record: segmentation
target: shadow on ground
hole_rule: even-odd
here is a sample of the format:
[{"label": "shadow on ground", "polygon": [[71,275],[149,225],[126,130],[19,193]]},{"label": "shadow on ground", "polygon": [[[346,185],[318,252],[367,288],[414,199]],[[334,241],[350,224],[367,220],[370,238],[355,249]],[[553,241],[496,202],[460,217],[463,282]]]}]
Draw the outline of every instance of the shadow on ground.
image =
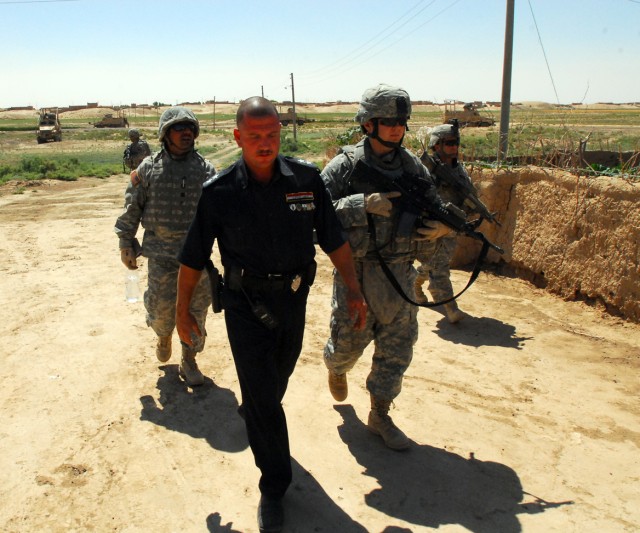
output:
[{"label": "shadow on ground", "polygon": [[141,421],[148,421],[173,431],[177,431],[208,442],[212,448],[222,451],[236,453],[248,448],[248,443],[243,420],[237,414],[238,403],[234,393],[228,389],[219,387],[209,378],[205,378],[205,382],[202,386],[191,388],[179,377],[177,365],[164,365],[159,368],[165,373],[159,377],[156,387],[160,392],[158,404],[150,394],[140,397],[142,408],[140,417]]},{"label": "shadow on ground", "polygon": [[[567,504],[572,502],[550,503],[538,498],[532,503],[521,503],[525,494],[518,476],[514,470],[500,463],[478,460],[473,457],[466,459],[456,454],[426,445],[413,444],[410,450],[403,452],[396,452],[385,447],[381,439],[368,432],[364,423],[360,421],[351,405],[334,406],[344,421],[338,428],[339,435],[359,464],[364,467],[364,474],[375,478],[381,487],[363,496],[368,505],[386,515],[417,525],[436,529],[443,525],[457,524],[474,533],[519,533],[522,529],[517,515],[523,513],[540,513],[549,508]],[[386,533],[402,530],[388,527]]]},{"label": "shadow on ground", "polygon": [[519,350],[523,349],[525,341],[530,340],[532,337],[523,337],[517,336],[515,327],[494,318],[486,317],[467,316],[464,320],[456,324],[452,324],[444,317],[437,322],[437,328],[432,331],[444,340],[455,343],[473,347],[488,346],[495,346],[515,349]]}]

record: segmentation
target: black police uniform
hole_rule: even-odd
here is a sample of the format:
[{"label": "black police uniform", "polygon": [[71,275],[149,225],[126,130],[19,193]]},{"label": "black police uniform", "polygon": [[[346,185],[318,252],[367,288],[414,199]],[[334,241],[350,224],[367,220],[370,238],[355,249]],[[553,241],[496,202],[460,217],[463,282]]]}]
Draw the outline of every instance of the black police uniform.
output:
[{"label": "black police uniform", "polygon": [[216,238],[226,276],[222,299],[228,336],[239,380],[249,442],[257,465],[262,473],[259,485],[262,494],[277,498],[283,496],[292,479],[287,423],[281,403],[302,347],[307,296],[315,273],[315,250],[313,232],[315,228],[318,243],[325,253],[331,253],[346,242],[329,196],[316,166],[299,160],[278,155],[273,179],[265,186],[249,178],[248,171],[242,159],[205,183],[196,214],[178,258],[181,263],[196,270],[204,269]]}]

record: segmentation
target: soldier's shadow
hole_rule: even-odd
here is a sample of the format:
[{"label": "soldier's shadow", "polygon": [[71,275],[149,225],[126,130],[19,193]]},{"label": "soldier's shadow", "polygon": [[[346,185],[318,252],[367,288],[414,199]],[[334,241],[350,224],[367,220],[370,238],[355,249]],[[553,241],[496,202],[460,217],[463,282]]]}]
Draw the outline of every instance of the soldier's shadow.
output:
[{"label": "soldier's shadow", "polygon": [[249,447],[243,420],[237,414],[238,403],[234,393],[228,389],[219,387],[209,378],[205,378],[205,383],[201,386],[190,389],[183,380],[178,378],[178,365],[164,365],[159,368],[165,372],[158,380],[156,387],[160,392],[158,402],[150,395],[141,396],[140,400],[142,407],[140,418],[143,421],[148,421],[173,431],[177,431],[200,439],[204,439],[215,449],[233,453],[241,451]]},{"label": "soldier's shadow", "polygon": [[531,337],[521,337],[516,335],[516,327],[496,319],[488,317],[467,316],[464,320],[456,324],[452,324],[444,317],[437,322],[437,328],[432,331],[444,340],[458,344],[475,347],[486,346],[496,346],[521,350],[526,340],[530,341]]},{"label": "soldier's shadow", "polygon": [[520,504],[525,494],[516,472],[507,466],[499,463],[465,458],[438,448],[413,443],[411,449],[405,452],[397,452],[386,448],[380,438],[369,433],[364,423],[360,421],[351,405],[334,406],[344,420],[338,428],[339,435],[359,464],[364,467],[364,475],[375,477],[381,487],[364,496],[367,505],[385,514],[417,525],[436,529],[442,525],[457,524],[475,533],[516,533],[522,530],[517,514],[541,512],[548,508],[568,504],[573,502],[550,503],[536,498],[535,502]]}]

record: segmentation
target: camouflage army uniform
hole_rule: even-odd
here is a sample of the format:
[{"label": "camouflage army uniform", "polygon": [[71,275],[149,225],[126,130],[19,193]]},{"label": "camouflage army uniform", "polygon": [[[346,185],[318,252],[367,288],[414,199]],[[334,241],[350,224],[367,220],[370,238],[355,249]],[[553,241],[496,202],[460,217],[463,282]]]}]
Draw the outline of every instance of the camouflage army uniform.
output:
[{"label": "camouflage army uniform", "polygon": [[[429,279],[428,289],[435,301],[446,300],[454,295],[450,277],[450,262],[456,247],[457,238],[454,232],[434,241],[422,246],[418,259],[421,263],[417,269],[418,278]],[[464,198],[456,191],[448,185],[443,183],[435,177],[437,192],[445,203],[449,202],[463,209]],[[460,164],[450,170],[471,183],[469,176]]]},{"label": "camouflage army uniform", "polygon": [[[322,176],[334,202],[338,217],[349,238],[360,283],[368,305],[367,325],[363,331],[357,331],[352,328],[346,305],[346,289],[339,276],[334,276],[331,323],[331,335],[324,349],[325,362],[328,368],[339,375],[350,371],[371,340],[375,343],[371,372],[367,379],[367,388],[373,396],[391,401],[400,393],[403,375],[410,364],[418,332],[417,307],[406,302],[395,290],[383,272],[375,251],[377,247],[406,294],[412,295],[415,272],[412,263],[417,258],[418,243],[410,237],[403,238],[396,235],[399,211],[394,206],[391,217],[368,215],[365,210],[365,195],[376,191],[375,185],[363,180],[351,180],[351,174],[356,162],[361,159],[378,170],[391,176],[405,172],[429,178],[427,170],[413,154],[401,147],[388,158],[378,158],[371,151],[368,138],[364,138],[352,150],[348,149],[330,161],[323,171]],[[369,224],[375,227],[375,242]]]},{"label": "camouflage army uniform", "polygon": [[144,159],[144,158],[152,154],[149,145],[145,140],[137,139],[130,144],[125,151],[124,162],[130,170],[136,169]]},{"label": "camouflage army uniform", "polygon": [[[118,236],[121,249],[131,247],[140,223],[144,229],[142,255],[148,258],[148,286],[143,298],[147,312],[147,323],[159,337],[171,336],[176,324],[175,311],[179,263],[177,257],[198,204],[203,183],[215,174],[214,167],[194,150],[181,159],[173,158],[166,148],[143,160],[137,170],[138,182],[128,184],[125,194],[125,208],[123,214],[116,220],[115,231]],[[193,298],[191,308],[200,328],[204,333],[207,309],[211,302],[207,276],[204,272]],[[204,335],[199,345],[194,346],[195,353],[203,350]]]},{"label": "camouflage army uniform", "polygon": [[[428,289],[435,302],[450,299],[454,294],[450,278],[450,264],[457,245],[456,233],[451,233],[434,241],[424,243],[421,248],[418,257],[420,264],[417,268],[417,274],[415,282],[415,293],[417,301],[427,301],[422,289],[422,284],[429,279]],[[434,176],[438,194],[445,203],[449,202],[470,213],[469,209],[464,205],[465,197],[460,192],[447,183]],[[439,140],[458,134],[448,123],[432,129],[428,147],[433,148]],[[456,322],[462,319],[466,315],[458,309],[456,301],[443,305],[450,322]],[[450,172],[469,183],[473,187],[471,180],[461,163],[454,166],[449,166]],[[441,164],[446,165],[436,153],[429,156]],[[425,152],[421,159],[428,168],[430,163]]]}]

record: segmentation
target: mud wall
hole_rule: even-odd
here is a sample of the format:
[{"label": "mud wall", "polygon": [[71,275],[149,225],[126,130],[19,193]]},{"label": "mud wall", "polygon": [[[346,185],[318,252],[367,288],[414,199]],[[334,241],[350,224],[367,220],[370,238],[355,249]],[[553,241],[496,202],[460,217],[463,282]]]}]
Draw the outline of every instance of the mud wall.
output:
[{"label": "mud wall", "polygon": [[[562,171],[553,171],[536,167],[526,167],[514,170],[500,170],[472,169],[471,174],[482,199],[491,211],[496,211],[503,226],[496,227],[484,221],[480,229],[491,240],[506,250],[504,256],[490,250],[488,261],[567,299],[580,299],[604,305],[608,311],[640,323],[640,184],[617,178],[596,178],[578,177]],[[461,236],[453,261],[454,268],[473,264],[480,247],[477,242]]]}]

